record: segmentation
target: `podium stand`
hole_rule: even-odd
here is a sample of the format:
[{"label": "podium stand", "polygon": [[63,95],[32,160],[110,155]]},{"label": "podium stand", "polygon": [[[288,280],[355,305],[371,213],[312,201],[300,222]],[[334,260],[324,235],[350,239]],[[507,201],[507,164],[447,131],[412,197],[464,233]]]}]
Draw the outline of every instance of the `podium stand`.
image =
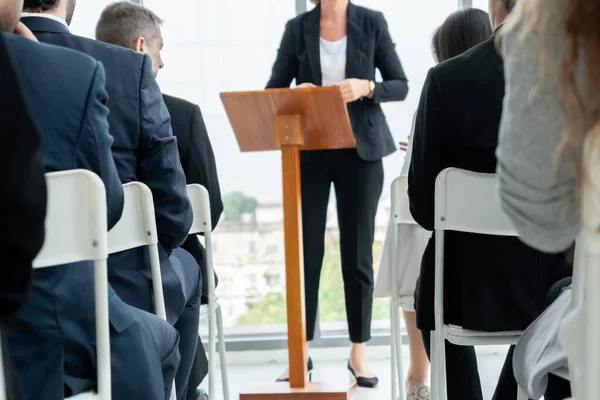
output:
[{"label": "podium stand", "polygon": [[346,107],[338,87],[319,87],[298,89],[277,89],[249,92],[221,93],[221,98],[242,152],[250,152],[282,150],[282,163],[287,309],[288,344],[290,383],[273,383],[254,388],[250,392],[240,395],[240,400],[312,399],[347,400],[355,385],[347,382],[314,384],[308,382],[306,369],[308,359],[306,339],[302,229],[300,164],[300,151],[354,148],[356,144]]}]

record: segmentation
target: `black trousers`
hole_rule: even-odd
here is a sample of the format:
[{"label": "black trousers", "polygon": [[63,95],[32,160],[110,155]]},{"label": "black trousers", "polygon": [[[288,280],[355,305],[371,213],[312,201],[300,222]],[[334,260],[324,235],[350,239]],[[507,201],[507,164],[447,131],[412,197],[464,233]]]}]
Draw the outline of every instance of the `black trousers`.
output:
[{"label": "black trousers", "polygon": [[313,339],[317,317],[319,284],[324,254],[324,241],[328,203],[332,182],[335,187],[340,238],[341,262],[345,294],[345,301],[350,340],[354,343],[364,343],[370,340],[370,335],[374,281],[372,248],[374,239],[375,217],[383,186],[383,166],[381,160],[370,162],[362,160],[354,149],[347,149],[303,153],[301,169],[305,286],[307,337],[309,341]]},{"label": "black trousers", "polygon": [[[446,366],[447,396],[448,400],[483,400],[483,396],[478,368],[476,353],[473,346],[457,346],[446,341]],[[512,362],[514,349],[512,345],[509,350],[492,400],[514,400],[517,396],[517,383],[514,377]],[[423,340],[428,357],[430,358],[431,331],[422,331]]]}]

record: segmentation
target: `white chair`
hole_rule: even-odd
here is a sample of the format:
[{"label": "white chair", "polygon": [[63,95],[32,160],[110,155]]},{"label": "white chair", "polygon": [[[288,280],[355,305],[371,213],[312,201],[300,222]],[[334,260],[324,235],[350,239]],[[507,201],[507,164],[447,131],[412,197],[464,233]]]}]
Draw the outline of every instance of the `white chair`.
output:
[{"label": "white chair", "polygon": [[[406,311],[414,312],[414,297],[410,296],[399,296],[398,277],[398,270],[392,266],[391,277],[391,296],[390,305],[391,311],[390,315],[391,321],[391,343],[392,355],[391,359],[392,367],[392,398],[395,400],[399,398],[403,400],[406,398],[406,392],[404,384],[404,375],[402,349],[402,339],[400,325],[400,317],[399,310],[400,308]],[[407,192],[408,190],[408,177],[404,176],[399,176],[393,182],[391,188],[391,223],[393,223],[392,236],[390,239],[392,244],[391,248],[392,260],[398,260],[398,230],[400,224],[416,224],[410,212],[410,204]]]},{"label": "white chair", "polygon": [[221,309],[216,297],[215,288],[215,282],[213,268],[212,245],[211,231],[212,227],[210,208],[210,201],[208,191],[202,186],[197,184],[187,185],[187,193],[192,205],[194,217],[192,226],[190,230],[189,234],[204,234],[206,253],[206,270],[209,288],[208,299],[209,301],[207,314],[205,305],[201,309],[201,320],[209,319],[209,392],[210,396],[215,396],[216,348],[216,339],[215,330],[218,330],[219,357],[221,369],[223,392],[224,399],[229,400],[229,389],[224,336],[223,329],[222,314]]},{"label": "white chair", "polygon": [[[152,192],[145,184],[138,182],[131,182],[123,185],[124,199],[124,206],[121,218],[108,234],[108,253],[112,254],[139,247],[148,246],[149,253],[156,315],[166,321],[166,314],[158,249],[158,236]],[[176,391],[174,383],[172,389],[172,400],[176,400]]]},{"label": "white chair", "polygon": [[[441,171],[436,180],[435,193],[435,292],[434,296],[435,326],[431,341],[432,379],[432,399],[447,400],[446,378],[445,339],[456,345],[515,345],[522,332],[518,331],[508,332],[482,332],[463,329],[462,327],[444,324],[444,233],[448,230],[486,235],[507,236],[518,236],[512,224],[502,210],[497,192],[497,182],[495,174],[483,174],[452,168]],[[521,390],[517,398],[526,400]]]},{"label": "white chair", "polygon": [[71,397],[72,400],[90,399],[111,400],[111,377],[108,304],[107,251],[107,213],[105,187],[100,178],[92,172],[85,170],[72,170],[46,174],[48,197],[45,240],[43,247],[33,263],[33,268],[43,268],[84,261],[94,261],[94,279],[96,335],[97,373],[97,393],[90,392]]}]

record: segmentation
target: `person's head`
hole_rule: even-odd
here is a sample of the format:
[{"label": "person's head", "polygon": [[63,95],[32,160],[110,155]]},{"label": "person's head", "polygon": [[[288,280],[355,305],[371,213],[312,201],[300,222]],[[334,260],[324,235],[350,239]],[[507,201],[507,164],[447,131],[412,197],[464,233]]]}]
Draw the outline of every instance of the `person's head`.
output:
[{"label": "person's head", "polygon": [[161,28],[163,21],[152,11],[142,6],[126,1],[122,1],[110,5],[104,9],[96,28],[96,39],[104,42],[131,49],[137,52],[149,54],[152,59],[152,66],[156,75],[163,66],[161,54],[163,43]]},{"label": "person's head", "polygon": [[498,28],[503,22],[505,22],[507,17],[516,5],[517,0],[489,0],[489,9],[490,21],[494,30]]},{"label": "person's head", "polygon": [[441,62],[461,54],[472,47],[490,38],[492,31],[488,13],[482,10],[471,8],[453,12],[435,32],[433,38],[433,52],[438,62]]},{"label": "person's head", "polygon": [[23,0],[0,0],[0,31],[13,32],[15,29],[20,18],[23,4]]},{"label": "person's head", "polygon": [[23,11],[31,13],[45,13],[54,15],[66,21],[67,25],[71,24],[76,4],[76,0],[25,0],[23,6]]}]

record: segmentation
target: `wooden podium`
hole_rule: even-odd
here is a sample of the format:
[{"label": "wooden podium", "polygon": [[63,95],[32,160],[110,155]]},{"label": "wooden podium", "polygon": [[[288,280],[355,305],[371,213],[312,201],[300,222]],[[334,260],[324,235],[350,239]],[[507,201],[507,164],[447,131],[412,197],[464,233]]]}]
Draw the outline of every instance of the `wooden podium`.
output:
[{"label": "wooden podium", "polygon": [[283,199],[286,273],[288,342],[290,383],[269,383],[240,395],[240,400],[310,399],[347,400],[356,385],[347,382],[314,384],[308,382],[306,369],[308,358],[306,339],[302,229],[300,163],[300,151],[354,148],[356,144],[346,106],[338,87],[319,87],[298,89],[278,89],[250,92],[221,93],[221,98],[242,152],[250,152],[282,150]]}]

